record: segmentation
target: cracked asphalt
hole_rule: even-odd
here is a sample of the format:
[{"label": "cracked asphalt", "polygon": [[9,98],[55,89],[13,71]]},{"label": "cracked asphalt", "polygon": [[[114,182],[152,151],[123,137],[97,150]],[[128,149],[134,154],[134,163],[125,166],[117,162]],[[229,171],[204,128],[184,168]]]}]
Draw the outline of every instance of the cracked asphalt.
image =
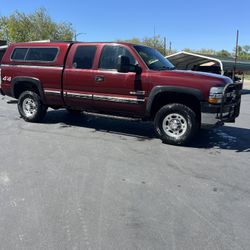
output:
[{"label": "cracked asphalt", "polygon": [[223,127],[208,131],[202,131],[189,147],[177,147],[163,144],[155,136],[152,124],[122,119],[117,119],[83,113],[80,117],[71,117],[65,110],[49,111],[43,123],[37,124],[26,123],[19,117],[15,101],[6,97],[0,96],[0,249],[108,249],[226,249],[250,249],[250,108],[250,91],[246,90],[242,98],[241,114],[235,124],[227,124]]}]

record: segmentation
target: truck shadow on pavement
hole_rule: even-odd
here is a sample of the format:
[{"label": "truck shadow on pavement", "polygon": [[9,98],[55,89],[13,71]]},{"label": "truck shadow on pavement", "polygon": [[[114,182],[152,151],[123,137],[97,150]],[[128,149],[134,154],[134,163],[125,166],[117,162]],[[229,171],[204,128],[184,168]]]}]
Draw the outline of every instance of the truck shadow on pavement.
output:
[{"label": "truck shadow on pavement", "polygon": [[154,132],[153,124],[150,122],[143,122],[139,120],[122,118],[111,117],[93,114],[87,113],[83,113],[79,115],[74,115],[70,114],[66,111],[62,110],[55,111],[49,111],[44,119],[44,123],[50,124],[55,124],[60,123],[59,128],[74,127],[74,126],[86,128],[94,129],[95,132],[104,132],[114,134],[122,135],[136,138],[141,141],[146,140],[151,140],[157,137]]},{"label": "truck shadow on pavement", "polygon": [[234,127],[226,126],[226,125],[221,127],[210,130],[200,130],[199,134],[194,139],[190,144],[189,147],[198,148],[211,149],[211,148],[228,150],[232,150],[236,152],[250,152],[250,129]]},{"label": "truck shadow on pavement", "polygon": [[[125,140],[127,136],[135,138],[140,141],[144,141],[148,140],[157,139],[152,122],[143,122],[139,120],[135,120],[123,118],[118,118],[99,115],[86,113],[79,115],[72,115],[64,110],[59,110],[55,111],[49,111],[44,119],[44,123],[49,124],[59,124],[59,128],[64,128],[77,126],[78,127],[94,129],[95,132],[103,132],[113,134],[121,135],[124,140]],[[238,152],[250,152],[250,129],[226,126],[224,126],[210,130],[201,130],[198,134],[187,147],[191,148],[216,149],[232,150]]]},{"label": "truck shadow on pavement", "polygon": [[241,92],[242,95],[245,95],[250,94],[250,90],[248,89],[243,89]]}]

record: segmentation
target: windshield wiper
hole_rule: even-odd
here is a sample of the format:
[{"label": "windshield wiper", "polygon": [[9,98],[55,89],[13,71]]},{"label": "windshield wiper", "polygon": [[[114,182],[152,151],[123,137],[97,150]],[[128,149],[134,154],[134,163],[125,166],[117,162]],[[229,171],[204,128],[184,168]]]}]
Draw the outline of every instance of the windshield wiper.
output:
[{"label": "windshield wiper", "polygon": [[176,68],[174,67],[170,67],[164,66],[158,69],[160,71],[169,70],[173,70]]}]

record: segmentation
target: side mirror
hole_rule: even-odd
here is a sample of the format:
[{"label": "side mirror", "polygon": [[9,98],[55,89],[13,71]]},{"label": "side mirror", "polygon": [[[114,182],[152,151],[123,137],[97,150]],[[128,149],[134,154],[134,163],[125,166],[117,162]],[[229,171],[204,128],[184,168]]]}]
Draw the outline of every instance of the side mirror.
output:
[{"label": "side mirror", "polygon": [[137,74],[141,74],[142,72],[142,68],[138,65],[133,66],[135,67],[134,73],[135,71],[136,73]]},{"label": "side mirror", "polygon": [[118,72],[125,73],[129,72],[130,66],[130,61],[129,57],[120,55],[118,58],[118,62],[117,67]]},{"label": "side mirror", "polygon": [[118,64],[117,68],[118,72],[125,73],[131,72],[135,72],[137,74],[141,74],[142,72],[142,68],[138,65],[134,65],[130,64],[130,60],[129,57],[120,55],[118,59]]}]

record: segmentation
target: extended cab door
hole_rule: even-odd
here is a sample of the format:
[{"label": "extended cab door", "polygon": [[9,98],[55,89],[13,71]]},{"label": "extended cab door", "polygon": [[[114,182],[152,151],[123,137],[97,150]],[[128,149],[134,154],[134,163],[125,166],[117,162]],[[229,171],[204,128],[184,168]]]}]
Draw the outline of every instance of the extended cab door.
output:
[{"label": "extended cab door", "polygon": [[122,55],[126,56],[130,58],[130,63],[134,65],[138,63],[129,47],[113,44],[103,46],[98,64],[97,69],[94,73],[94,89],[93,94],[94,106],[95,110],[99,111],[116,113],[132,115],[139,116],[143,116],[145,112],[145,97],[147,88],[145,78],[142,74],[136,74],[135,72],[121,73],[117,71],[118,58]]},{"label": "extended cab door", "polygon": [[63,91],[65,104],[72,108],[76,107],[77,108],[81,108],[87,110],[92,110],[93,95],[92,94],[93,90],[94,76],[94,72],[92,68],[94,63],[95,56],[97,48],[95,45],[89,44],[74,44],[70,50],[64,72],[63,79]]}]

